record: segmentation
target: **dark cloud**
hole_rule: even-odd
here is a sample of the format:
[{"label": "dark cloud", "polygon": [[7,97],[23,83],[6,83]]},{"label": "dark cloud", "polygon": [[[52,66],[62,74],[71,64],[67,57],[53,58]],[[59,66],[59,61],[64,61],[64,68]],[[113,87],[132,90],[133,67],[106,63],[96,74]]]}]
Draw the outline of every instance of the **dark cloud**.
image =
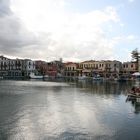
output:
[{"label": "dark cloud", "polygon": [[10,55],[14,55],[20,52],[22,52],[22,50],[26,48],[26,46],[37,44],[37,40],[33,34],[28,31],[27,30],[23,25],[19,18],[17,18],[11,10],[10,7],[10,1],[8,0],[0,0],[0,53],[3,54]]},{"label": "dark cloud", "polygon": [[11,13],[11,11],[9,7],[10,3],[10,1],[8,0],[0,0],[0,17],[8,15],[12,14]]}]

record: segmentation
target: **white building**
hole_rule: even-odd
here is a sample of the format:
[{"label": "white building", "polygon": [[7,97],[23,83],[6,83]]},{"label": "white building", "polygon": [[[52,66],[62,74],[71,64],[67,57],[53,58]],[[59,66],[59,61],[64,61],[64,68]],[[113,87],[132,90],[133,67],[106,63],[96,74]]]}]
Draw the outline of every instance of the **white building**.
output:
[{"label": "white building", "polygon": [[12,79],[10,78],[21,78],[29,76],[29,75],[31,72],[35,72],[35,62],[29,59],[10,59],[6,57],[2,56],[0,56],[0,77],[8,78]]},{"label": "white building", "polygon": [[23,68],[22,69],[24,73],[24,76],[29,76],[31,72],[32,73],[33,72],[34,74],[35,70],[35,61],[33,61],[29,59],[25,59],[24,61],[23,59],[23,67],[22,65]]},{"label": "white building", "polygon": [[6,57],[2,56],[0,56],[0,76],[2,77],[9,78],[22,77],[22,59],[10,59]]},{"label": "white building", "polygon": [[0,56],[0,76],[4,76],[8,75],[8,71],[6,70],[9,70],[9,61],[11,60],[3,56]]}]

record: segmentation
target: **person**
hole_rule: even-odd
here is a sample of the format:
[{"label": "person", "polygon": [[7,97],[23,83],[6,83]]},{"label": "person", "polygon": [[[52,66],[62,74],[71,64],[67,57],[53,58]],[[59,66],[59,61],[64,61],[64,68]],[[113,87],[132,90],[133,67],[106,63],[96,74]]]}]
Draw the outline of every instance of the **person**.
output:
[{"label": "person", "polygon": [[136,88],[133,86],[131,90],[133,94],[134,93],[136,92]]},{"label": "person", "polygon": [[139,96],[140,92],[140,87],[137,87],[135,90],[135,91]]},{"label": "person", "polygon": [[132,87],[131,92],[131,93],[135,95],[140,96],[140,87]]}]

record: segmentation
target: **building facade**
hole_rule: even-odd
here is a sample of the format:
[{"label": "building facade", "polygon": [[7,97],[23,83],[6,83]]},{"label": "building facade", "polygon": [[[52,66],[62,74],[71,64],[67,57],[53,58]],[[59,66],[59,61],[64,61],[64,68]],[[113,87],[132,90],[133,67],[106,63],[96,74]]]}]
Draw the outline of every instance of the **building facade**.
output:
[{"label": "building facade", "polygon": [[135,62],[124,62],[122,65],[122,72],[125,74],[132,74],[137,71],[137,67]]},{"label": "building facade", "polygon": [[22,60],[20,59],[10,59],[6,57],[2,56],[0,56],[0,76],[6,78],[15,78],[16,77],[17,78],[22,77]]},{"label": "building facade", "polygon": [[8,70],[11,69],[12,65],[10,62],[10,59],[7,58],[3,56],[0,56],[0,77],[7,76],[8,74]]},{"label": "building facade", "polygon": [[23,76],[24,76],[28,77],[31,73],[35,73],[36,69],[35,66],[35,61],[29,60],[31,59],[25,59],[23,60],[22,61],[22,72]]},{"label": "building facade", "polygon": [[88,61],[85,61],[78,64],[78,69],[80,77],[82,75],[90,76],[94,77],[94,76],[98,75],[106,77],[112,77],[112,76],[116,77],[119,73],[121,69],[122,64],[121,63],[121,62],[115,60],[113,61],[108,60],[106,61],[99,61],[92,60]]},{"label": "building facade", "polygon": [[[117,78],[121,76],[131,77],[133,73],[137,71],[137,67],[135,62],[127,62],[121,63],[120,61],[112,60],[114,61],[108,60],[97,61],[93,60],[85,61],[78,63],[71,62],[63,63],[61,62],[63,61],[57,61],[47,62],[39,60],[40,61],[33,61],[30,59],[10,59],[6,57],[2,56],[0,56],[0,77],[9,78],[29,77],[30,73],[34,73],[37,75],[46,75],[54,77],[61,76],[71,77],[82,76],[95,77],[98,75],[102,76],[100,77],[111,78]],[[138,66],[140,72],[140,60]]]},{"label": "building facade", "polygon": [[22,78],[29,76],[30,73],[35,71],[35,66],[34,61],[28,59],[22,60],[24,59],[10,59],[6,57],[2,56],[0,56],[0,76],[7,79]]},{"label": "building facade", "polygon": [[64,76],[69,77],[74,77],[78,75],[77,72],[78,64],[77,63],[69,62],[67,63],[65,63],[64,66]]}]

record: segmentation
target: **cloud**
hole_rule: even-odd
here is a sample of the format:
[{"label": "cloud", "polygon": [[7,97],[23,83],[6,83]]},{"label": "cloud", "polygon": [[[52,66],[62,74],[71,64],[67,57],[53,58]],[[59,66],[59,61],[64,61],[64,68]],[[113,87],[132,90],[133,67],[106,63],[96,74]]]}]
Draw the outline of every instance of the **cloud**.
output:
[{"label": "cloud", "polygon": [[45,37],[47,38],[46,43],[44,40],[43,43],[45,43],[40,46],[45,46],[47,42],[47,46],[48,46],[46,51],[48,56],[51,57],[55,56],[57,58],[62,57],[66,60],[75,60],[96,59],[115,59],[113,58],[114,48],[114,38],[108,38],[105,31],[103,29],[104,24],[110,24],[115,22],[115,23],[119,22],[119,19],[114,8],[112,7],[108,7],[101,11],[99,10],[88,12],[90,13],[82,14],[77,14],[73,15],[65,21],[64,26],[62,21],[58,29],[57,27],[56,30],[51,32],[49,38]]},{"label": "cloud", "polygon": [[8,0],[1,0],[0,3],[0,17],[7,15],[9,15],[11,12],[10,8],[6,5],[9,5],[10,3],[10,1]]},{"label": "cloud", "polygon": [[136,0],[127,0],[131,3],[135,1]]},{"label": "cloud", "polygon": [[15,16],[13,12],[11,11],[10,6],[10,1],[8,0],[1,0],[0,3],[0,28],[1,26],[0,35],[0,53],[2,54],[13,55],[17,55],[18,53],[18,52],[22,51],[23,48],[31,44],[35,43],[35,36],[34,38],[33,34],[26,30],[22,24],[19,18]]},{"label": "cloud", "polygon": [[10,5],[9,1],[2,0],[1,5],[3,5],[3,10],[0,10],[1,16],[3,12],[4,13],[2,17],[0,17],[0,25],[2,29],[0,32],[0,52],[9,55],[17,55],[23,57],[47,59],[57,59],[61,57],[66,61],[71,60],[76,60],[76,61],[88,59],[114,59],[114,48],[115,44],[119,41],[114,37],[108,37],[109,30],[108,25],[113,27],[115,23],[116,24],[120,23],[120,19],[115,8],[110,6],[104,8],[100,10],[94,10],[87,13],[73,13],[67,10],[66,6],[67,4],[65,0],[30,0],[12,0],[11,5]]}]

